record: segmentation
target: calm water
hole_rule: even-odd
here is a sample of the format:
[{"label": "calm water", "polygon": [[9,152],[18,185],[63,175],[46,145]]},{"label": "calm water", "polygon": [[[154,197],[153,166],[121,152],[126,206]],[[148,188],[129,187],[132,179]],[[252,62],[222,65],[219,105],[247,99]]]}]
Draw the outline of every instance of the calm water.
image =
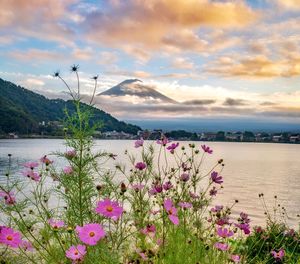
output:
[{"label": "calm water", "polygon": [[[296,215],[300,213],[300,164],[299,160],[300,149],[300,145],[277,144],[235,143],[223,142],[209,142],[209,145],[214,149],[214,153],[206,160],[204,169],[207,169],[219,159],[223,158],[226,165],[222,174],[224,178],[224,188],[217,198],[214,204],[232,204],[235,199],[239,199],[239,203],[234,207],[234,215],[242,210],[250,214],[254,224],[264,224],[263,208],[258,197],[258,193],[264,192],[267,203],[271,210],[274,203],[274,195],[277,195],[280,200],[280,204],[286,207],[289,215],[288,223],[292,226],[297,226],[298,222]],[[4,172],[8,163],[7,153],[13,154],[12,159],[14,166],[12,170],[19,171],[22,163],[29,160],[39,159],[40,157],[53,151],[64,151],[65,147],[62,140],[54,139],[18,139],[14,140],[0,140],[0,182],[4,183],[5,179]],[[124,159],[124,149],[137,153],[137,150],[133,148],[133,141],[101,140],[96,140],[96,149],[100,149],[109,151],[118,155],[116,162],[120,162],[127,163]],[[180,142],[184,145],[188,145],[189,142]],[[108,166],[113,166],[113,162],[105,165]],[[198,147],[201,142],[194,142]],[[20,176],[16,172],[16,178]]]}]

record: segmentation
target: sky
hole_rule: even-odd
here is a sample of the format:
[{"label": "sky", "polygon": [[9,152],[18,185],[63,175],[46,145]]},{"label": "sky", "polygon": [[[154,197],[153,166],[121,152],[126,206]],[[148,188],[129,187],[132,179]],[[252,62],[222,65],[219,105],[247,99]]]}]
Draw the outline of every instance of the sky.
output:
[{"label": "sky", "polygon": [[82,91],[87,97],[91,95],[93,90],[92,76],[99,75],[98,94],[127,79],[136,78],[143,81],[143,85],[150,87],[177,101],[176,105],[146,103],[138,98],[126,97],[119,102],[114,98],[104,100],[97,97],[95,102],[96,106],[123,120],[188,119],[198,118],[215,120],[222,118],[250,120],[254,119],[263,122],[277,122],[300,123],[300,0],[151,0],[59,0],[55,1],[43,0],[0,0],[0,77],[44,94],[50,98],[65,97],[65,88],[62,83],[52,77],[53,72],[60,69],[60,74],[72,85],[76,84],[75,76],[70,71],[70,66],[74,64],[78,65]]}]

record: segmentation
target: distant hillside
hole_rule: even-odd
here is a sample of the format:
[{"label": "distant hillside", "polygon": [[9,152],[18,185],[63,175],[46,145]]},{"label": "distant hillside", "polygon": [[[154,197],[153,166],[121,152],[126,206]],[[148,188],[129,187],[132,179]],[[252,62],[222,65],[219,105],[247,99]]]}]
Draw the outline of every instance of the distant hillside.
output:
[{"label": "distant hillside", "polygon": [[176,103],[176,101],[166,96],[147,85],[143,84],[143,82],[137,79],[128,79],[109,89],[99,94],[98,95],[98,96],[102,96],[104,95],[113,97],[134,96],[138,97],[142,99],[147,102],[148,101],[160,103]]},{"label": "distant hillside", "polygon": [[[51,100],[41,95],[4,80],[0,78],[0,131],[7,133],[12,132],[23,134],[37,133],[39,130],[39,123],[43,122],[47,123],[50,121],[61,121],[64,117],[63,109],[66,108],[73,112],[74,106],[71,100],[67,101],[59,99]],[[99,130],[104,131],[111,131],[115,130],[121,133],[121,131],[132,134],[136,134],[140,127],[122,122],[101,110],[94,108],[94,115],[92,121],[103,121],[103,127]]]}]

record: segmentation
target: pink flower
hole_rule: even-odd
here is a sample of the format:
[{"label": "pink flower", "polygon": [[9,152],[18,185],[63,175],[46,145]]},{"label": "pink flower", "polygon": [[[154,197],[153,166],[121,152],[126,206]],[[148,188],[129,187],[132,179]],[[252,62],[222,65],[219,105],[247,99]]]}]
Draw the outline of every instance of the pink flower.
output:
[{"label": "pink flower", "polygon": [[280,249],[277,253],[275,250],[271,251],[271,253],[276,260],[282,260],[285,255],[285,251],[282,249]]},{"label": "pink flower", "polygon": [[234,235],[234,232],[229,230],[226,228],[222,229],[221,227],[217,229],[217,233],[220,237],[225,238],[230,237]]},{"label": "pink flower", "polygon": [[97,213],[106,217],[113,218],[111,219],[116,220],[122,215],[123,211],[123,207],[119,206],[118,202],[114,201],[111,201],[110,199],[106,199],[98,202],[96,210],[95,208],[96,213]]},{"label": "pink flower", "polygon": [[66,252],[66,257],[74,261],[82,261],[84,257],[87,252],[86,250],[86,246],[84,245],[80,245],[74,246],[73,244]]},{"label": "pink flower", "polygon": [[22,174],[27,177],[37,182],[39,182],[41,177],[39,173],[32,170],[25,170],[27,171],[22,171]]},{"label": "pink flower", "polygon": [[78,226],[77,225],[76,230],[79,236],[80,240],[84,243],[88,245],[96,245],[99,240],[104,237],[105,237],[106,234],[101,225],[96,223],[92,223],[82,226],[84,227]]},{"label": "pink flower", "polygon": [[69,150],[65,152],[65,157],[69,159],[71,159],[75,157],[77,153],[76,154],[76,150],[72,149],[74,150]]},{"label": "pink flower", "polygon": [[183,173],[182,175],[181,173],[180,179],[181,181],[186,182],[190,179],[190,177],[188,173]]},{"label": "pink flower", "polygon": [[165,182],[163,185],[163,189],[166,191],[172,189],[173,187],[172,183],[169,181]]},{"label": "pink flower", "polygon": [[136,140],[135,143],[135,148],[142,147],[144,143],[144,141],[142,137],[140,140]]},{"label": "pink flower", "polygon": [[172,141],[169,141],[167,137],[163,135],[161,139],[156,141],[156,143],[161,145],[166,146],[167,144],[171,142]]},{"label": "pink flower", "polygon": [[155,225],[147,225],[147,227],[143,229],[141,229],[141,233],[143,233],[143,234],[151,236],[152,238],[154,237],[156,232],[156,228]]},{"label": "pink flower", "polygon": [[46,155],[44,156],[40,159],[41,162],[47,166],[53,163],[52,159],[51,161]]},{"label": "pink flower", "polygon": [[144,184],[134,184],[133,183],[132,188],[137,192],[143,189],[145,186]]},{"label": "pink flower", "polygon": [[143,170],[147,167],[145,163],[143,162],[138,162],[137,164],[136,162],[135,168],[139,170]]},{"label": "pink flower", "polygon": [[223,210],[223,206],[221,205],[217,205],[213,208],[211,208],[211,212],[221,212],[219,211]]},{"label": "pink flower", "polygon": [[63,168],[63,172],[67,175],[71,175],[73,172],[73,168],[71,166],[67,166]]},{"label": "pink flower", "polygon": [[26,251],[33,251],[33,247],[31,243],[31,242],[24,240],[23,239],[20,245],[21,248]]},{"label": "pink flower", "polygon": [[250,225],[245,223],[244,224],[242,223],[240,224],[235,224],[235,226],[242,230],[244,233],[245,234],[250,234]]},{"label": "pink flower", "polygon": [[40,165],[38,164],[40,163],[36,162],[30,161],[32,162],[26,162],[24,165],[25,168],[28,168],[32,170]]},{"label": "pink flower", "polygon": [[164,202],[164,207],[168,214],[168,216],[170,220],[174,225],[178,225],[179,223],[179,219],[177,215],[177,210],[174,206],[171,200],[170,199],[166,199]]},{"label": "pink flower", "polygon": [[163,186],[161,184],[157,183],[156,184],[155,183],[149,191],[150,196],[151,195],[156,195],[154,194],[161,193],[163,190]]},{"label": "pink flower", "polygon": [[148,258],[146,254],[144,253],[146,252],[144,252],[139,249],[137,249],[136,252],[144,261],[148,260]]},{"label": "pink flower", "polygon": [[213,152],[213,151],[210,147],[205,145],[201,145],[201,147],[203,150],[205,152],[209,154],[212,154]]},{"label": "pink flower", "polygon": [[214,245],[215,248],[222,251],[226,251],[229,250],[229,245],[225,243],[216,242]]},{"label": "pink flower", "polygon": [[213,186],[213,188],[209,191],[209,195],[212,196],[216,196],[217,192],[217,190],[215,186]]},{"label": "pink flower", "polygon": [[220,226],[228,225],[232,223],[229,222],[229,217],[228,216],[224,216],[222,217],[218,219],[217,218],[216,224]]},{"label": "pink flower", "polygon": [[175,143],[172,143],[169,147],[168,145],[167,150],[169,150],[171,154],[174,154],[175,150],[179,145],[179,142]]},{"label": "pink flower", "polygon": [[187,202],[179,202],[178,204],[181,208],[185,209],[192,208],[192,204]]},{"label": "pink flower", "polygon": [[235,263],[239,263],[241,259],[239,255],[231,255],[230,259]]},{"label": "pink flower", "polygon": [[65,224],[64,221],[60,220],[49,219],[48,222],[51,227],[57,230],[57,229],[62,228],[66,225]]},{"label": "pink flower", "polygon": [[212,181],[218,184],[219,184],[223,183],[222,176],[219,175],[218,172],[214,171],[211,173],[211,177]]},{"label": "pink flower", "polygon": [[16,199],[13,192],[9,191],[11,192],[0,191],[0,197],[3,197],[5,202],[5,204],[10,205],[11,205],[15,204],[16,200]]},{"label": "pink flower", "polygon": [[189,192],[190,197],[194,199],[196,199],[200,197],[200,196],[195,193],[191,192]]},{"label": "pink flower", "polygon": [[15,231],[11,228],[5,226],[0,228],[0,244],[4,244],[13,248],[15,248],[19,247],[22,241],[20,232],[16,231]]}]

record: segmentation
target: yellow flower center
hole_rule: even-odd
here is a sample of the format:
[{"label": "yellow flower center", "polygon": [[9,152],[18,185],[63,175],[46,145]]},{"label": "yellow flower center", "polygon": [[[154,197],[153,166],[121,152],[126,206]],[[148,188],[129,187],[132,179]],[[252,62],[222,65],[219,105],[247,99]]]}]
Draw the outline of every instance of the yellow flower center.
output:
[{"label": "yellow flower center", "polygon": [[173,213],[172,209],[171,208],[168,212],[168,214],[172,215]]},{"label": "yellow flower center", "polygon": [[90,238],[91,237],[94,237],[95,235],[95,233],[93,231],[89,233]]},{"label": "yellow flower center", "polygon": [[112,212],[113,211],[113,207],[110,205],[109,204],[106,208],[106,209],[108,212]]},{"label": "yellow flower center", "polygon": [[13,239],[14,238],[10,235],[8,235],[7,238],[7,240],[12,241]]}]

